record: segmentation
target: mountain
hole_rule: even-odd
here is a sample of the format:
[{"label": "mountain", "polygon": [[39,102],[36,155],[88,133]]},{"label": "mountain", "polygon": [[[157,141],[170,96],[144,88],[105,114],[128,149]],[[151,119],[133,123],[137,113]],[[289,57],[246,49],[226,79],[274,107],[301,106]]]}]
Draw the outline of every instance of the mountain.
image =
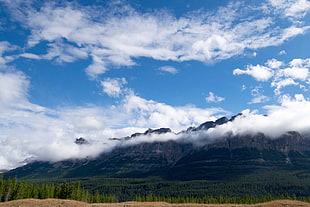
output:
[{"label": "mountain", "polygon": [[[112,177],[138,177],[159,176],[169,180],[197,180],[201,179],[216,180],[221,180],[246,175],[256,170],[266,169],[275,170],[279,169],[283,170],[298,169],[310,170],[310,140],[307,135],[303,135],[297,132],[288,132],[277,138],[272,138],[268,137],[262,133],[238,135],[226,135],[211,142],[207,142],[201,145],[194,144],[183,139],[180,141],[156,141],[151,143],[147,142],[115,148],[110,153],[103,153],[98,157],[94,159],[75,159],[56,162],[51,162],[35,161],[23,166],[3,174],[6,176],[31,179],[38,178],[68,178],[96,176]],[[233,121],[237,117],[235,116],[230,119],[224,117],[214,121],[209,121],[204,123],[197,127],[191,127],[186,130],[179,133],[189,137],[192,133],[203,132],[220,125]],[[122,141],[126,143],[129,140],[133,140],[140,136],[171,134],[175,134],[168,128],[154,129],[156,130],[149,129],[143,133],[136,133],[124,138],[116,138],[110,139],[117,142]],[[74,142],[79,145],[90,144],[87,140],[81,137]],[[203,133],[199,136],[204,136]]]}]

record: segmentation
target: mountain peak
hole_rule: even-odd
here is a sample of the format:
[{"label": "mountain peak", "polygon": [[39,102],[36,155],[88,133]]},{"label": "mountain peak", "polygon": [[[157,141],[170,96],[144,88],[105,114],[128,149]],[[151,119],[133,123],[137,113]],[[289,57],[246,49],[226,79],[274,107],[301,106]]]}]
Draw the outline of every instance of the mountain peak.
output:
[{"label": "mountain peak", "polygon": [[130,138],[131,138],[144,135],[157,134],[171,133],[173,131],[169,128],[164,128],[152,129],[151,128],[147,129],[144,133],[135,133],[130,136]]},{"label": "mountain peak", "polygon": [[85,139],[82,137],[78,138],[76,138],[75,143],[75,144],[80,145],[89,144],[89,142]]},{"label": "mountain peak", "polygon": [[196,128],[197,127],[189,127],[186,131],[186,132],[197,131],[203,130],[207,130],[211,128],[215,128],[216,126],[224,124],[230,121],[232,121],[239,115],[241,114],[239,114],[235,116],[230,119],[230,120],[226,117],[222,117],[214,121],[208,121],[203,123]]}]

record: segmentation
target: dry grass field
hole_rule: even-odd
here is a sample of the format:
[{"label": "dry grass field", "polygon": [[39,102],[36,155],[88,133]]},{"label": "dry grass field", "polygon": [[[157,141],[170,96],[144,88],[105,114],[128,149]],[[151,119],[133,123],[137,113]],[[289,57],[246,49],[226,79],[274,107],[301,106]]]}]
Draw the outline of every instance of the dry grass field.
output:
[{"label": "dry grass field", "polygon": [[142,203],[138,202],[111,203],[106,203],[90,204],[77,201],[68,200],[50,199],[39,200],[37,199],[26,199],[24,200],[20,200],[12,201],[4,203],[0,203],[0,207],[213,207],[211,206],[218,207],[305,207],[309,206],[310,207],[310,203],[303,202],[299,201],[284,200],[280,200],[269,202],[249,205],[239,204],[171,204],[163,202],[146,202]]}]

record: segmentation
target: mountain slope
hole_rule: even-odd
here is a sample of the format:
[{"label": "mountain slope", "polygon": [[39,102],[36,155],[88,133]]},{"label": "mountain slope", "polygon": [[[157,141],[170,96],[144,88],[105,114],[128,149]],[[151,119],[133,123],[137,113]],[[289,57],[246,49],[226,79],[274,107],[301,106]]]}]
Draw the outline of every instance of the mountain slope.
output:
[{"label": "mountain slope", "polygon": [[[24,166],[5,173],[5,176],[15,176],[26,179],[53,177],[57,178],[62,177],[70,178],[79,177],[99,176],[110,177],[135,177],[160,176],[166,179],[179,180],[195,180],[199,179],[218,180],[230,179],[239,177],[243,175],[250,174],[257,170],[288,170],[297,169],[310,170],[310,138],[297,132],[288,132],[277,138],[270,138],[261,133],[240,135],[235,136],[229,135],[199,145],[188,142],[184,138],[179,141],[168,141],[164,142],[156,141],[151,143],[147,142],[115,148],[111,152],[102,154],[95,159],[66,160],[53,163],[39,161],[30,163]],[[236,116],[229,120],[224,117],[214,122],[210,121],[202,124],[196,128],[192,127],[180,133],[190,136],[193,133],[208,131],[207,130],[234,120]],[[166,128],[153,130],[149,129],[144,133],[137,133],[125,138],[115,139],[115,141],[124,141],[133,140],[140,136],[153,136],[172,133],[170,129]],[[87,140],[80,138],[76,140],[76,144],[88,144]]]}]

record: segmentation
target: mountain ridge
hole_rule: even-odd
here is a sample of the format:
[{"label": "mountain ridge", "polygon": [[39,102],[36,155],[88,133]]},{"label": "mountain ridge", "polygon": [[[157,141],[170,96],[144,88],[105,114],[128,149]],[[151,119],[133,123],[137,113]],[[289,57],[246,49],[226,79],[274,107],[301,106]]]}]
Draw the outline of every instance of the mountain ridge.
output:
[{"label": "mountain ridge", "polygon": [[[260,168],[277,166],[282,168],[303,167],[310,168],[308,162],[310,159],[310,140],[308,135],[304,135],[294,131],[287,132],[277,138],[271,138],[262,133],[251,133],[239,135],[226,134],[226,135],[212,140],[204,141],[204,132],[210,129],[233,121],[242,114],[238,114],[230,119],[223,117],[214,121],[208,121],[203,123],[197,127],[190,127],[186,130],[175,134],[170,128],[149,129],[142,133],[135,133],[129,136],[122,138],[112,138],[112,140],[118,142],[120,141],[126,144],[115,147],[109,152],[105,152],[96,158],[72,159],[55,162],[41,161],[34,161],[23,166],[4,173],[5,176],[16,176],[24,178],[55,177],[79,177],[88,176],[127,177],[160,176],[170,179],[219,179],[216,173],[226,171],[230,168],[232,174],[242,173],[242,167]],[[141,136],[158,136],[163,134],[167,135],[184,135],[185,138],[178,140],[159,141],[147,142],[126,145],[128,141],[133,141]],[[199,132],[201,143],[197,144],[187,140],[186,136]],[[92,144],[87,140],[81,137],[76,139],[75,143],[78,145],[87,145]],[[187,171],[193,172],[191,176],[186,175]]]}]

